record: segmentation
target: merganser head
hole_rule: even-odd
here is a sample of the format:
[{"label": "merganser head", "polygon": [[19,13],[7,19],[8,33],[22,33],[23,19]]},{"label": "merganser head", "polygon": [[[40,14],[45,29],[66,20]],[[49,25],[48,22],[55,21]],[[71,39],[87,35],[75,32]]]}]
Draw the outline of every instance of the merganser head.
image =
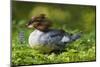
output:
[{"label": "merganser head", "polygon": [[29,29],[30,28],[34,28],[44,32],[45,31],[49,29],[52,25],[51,21],[44,15],[46,14],[41,14],[38,16],[32,17],[32,18],[27,25]]}]

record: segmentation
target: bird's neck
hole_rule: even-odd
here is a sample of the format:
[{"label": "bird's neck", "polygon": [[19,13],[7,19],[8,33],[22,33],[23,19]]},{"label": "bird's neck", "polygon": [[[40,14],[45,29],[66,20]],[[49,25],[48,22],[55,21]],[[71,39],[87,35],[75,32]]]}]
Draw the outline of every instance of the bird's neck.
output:
[{"label": "bird's neck", "polygon": [[51,30],[49,29],[47,29],[43,31],[44,30],[35,29],[38,31],[46,33],[47,32]]}]

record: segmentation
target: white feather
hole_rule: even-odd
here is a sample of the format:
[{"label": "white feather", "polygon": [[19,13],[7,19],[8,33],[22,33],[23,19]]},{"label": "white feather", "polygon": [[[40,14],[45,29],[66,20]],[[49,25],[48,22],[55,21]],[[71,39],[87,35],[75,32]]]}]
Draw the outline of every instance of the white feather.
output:
[{"label": "white feather", "polygon": [[38,41],[40,37],[40,36],[44,33],[38,30],[35,30],[30,34],[29,39],[29,43],[31,47],[37,45],[35,44],[39,44],[39,41]]}]

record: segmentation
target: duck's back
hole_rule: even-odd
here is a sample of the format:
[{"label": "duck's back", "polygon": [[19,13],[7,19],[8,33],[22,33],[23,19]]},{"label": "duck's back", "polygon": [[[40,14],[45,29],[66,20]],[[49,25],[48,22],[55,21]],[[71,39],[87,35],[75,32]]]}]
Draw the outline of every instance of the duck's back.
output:
[{"label": "duck's back", "polygon": [[50,30],[44,34],[42,35],[41,35],[40,39],[39,39],[41,43],[48,44],[63,44],[61,41],[64,36],[67,35],[69,39],[69,34],[64,32],[65,31],[57,30],[51,29],[53,30]]}]

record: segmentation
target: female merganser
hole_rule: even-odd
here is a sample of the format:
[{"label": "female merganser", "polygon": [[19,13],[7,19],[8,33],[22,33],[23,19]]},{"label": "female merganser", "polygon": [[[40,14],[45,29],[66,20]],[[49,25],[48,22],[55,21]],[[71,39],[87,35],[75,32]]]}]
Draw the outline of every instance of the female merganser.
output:
[{"label": "female merganser", "polygon": [[29,45],[33,48],[43,51],[48,52],[55,50],[63,50],[66,44],[73,41],[77,40],[79,37],[80,39],[81,33],[73,34],[69,34],[69,33],[62,30],[50,29],[48,28],[50,28],[52,24],[50,20],[48,20],[47,16],[46,18],[44,14],[40,14],[42,15],[36,17],[32,17],[32,20],[28,23],[28,27],[30,28],[34,27],[36,29],[30,34],[29,39]]}]

